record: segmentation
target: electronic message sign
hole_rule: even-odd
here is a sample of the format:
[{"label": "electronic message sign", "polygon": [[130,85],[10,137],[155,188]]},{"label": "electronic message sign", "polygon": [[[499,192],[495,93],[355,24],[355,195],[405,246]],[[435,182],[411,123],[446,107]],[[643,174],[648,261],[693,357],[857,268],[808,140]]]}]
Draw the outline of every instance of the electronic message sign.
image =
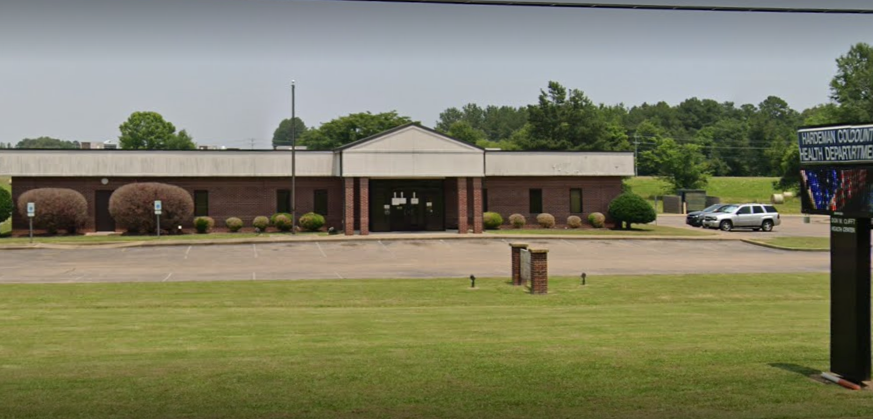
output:
[{"label": "electronic message sign", "polygon": [[868,218],[873,216],[873,141],[873,124],[863,126],[844,126],[804,129],[798,131],[801,171],[801,193],[802,211],[806,213]]}]

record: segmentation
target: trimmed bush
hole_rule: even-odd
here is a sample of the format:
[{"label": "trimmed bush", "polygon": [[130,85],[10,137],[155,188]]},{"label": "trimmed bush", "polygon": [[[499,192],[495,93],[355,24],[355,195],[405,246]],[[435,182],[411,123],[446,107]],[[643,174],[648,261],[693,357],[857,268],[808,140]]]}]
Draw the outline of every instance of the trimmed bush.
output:
[{"label": "trimmed bush", "polygon": [[582,221],[580,217],[576,216],[569,216],[567,220],[567,226],[573,229],[577,229],[582,227]]},{"label": "trimmed bush", "polygon": [[110,213],[117,223],[132,233],[153,233],[156,228],[156,217],[154,213],[154,201],[158,200],[162,201],[161,225],[168,231],[174,231],[175,227],[182,224],[193,216],[194,204],[191,194],[178,186],[160,183],[146,182],[125,185],[114,191],[110,198],[109,205]]},{"label": "trimmed bush", "polygon": [[0,186],[0,223],[4,222],[7,219],[12,216],[12,213],[14,209],[13,200],[11,194],[4,188]]},{"label": "trimmed bush", "polygon": [[270,225],[275,226],[276,226],[276,218],[279,216],[285,216],[288,220],[292,220],[293,218],[291,214],[289,213],[276,213],[271,216],[270,217],[269,222],[270,220]]},{"label": "trimmed bush", "polygon": [[605,223],[605,216],[599,212],[595,212],[588,215],[588,221],[591,226],[595,228],[603,228]]},{"label": "trimmed bush", "polygon": [[277,228],[279,231],[286,232],[290,231],[292,227],[291,217],[283,214],[279,214],[273,218],[273,226]]},{"label": "trimmed bush", "polygon": [[553,215],[546,213],[542,213],[537,215],[536,219],[541,228],[549,229],[555,227],[555,219]]},{"label": "trimmed bush", "polygon": [[194,218],[194,226],[198,234],[204,234],[210,232],[214,226],[215,222],[211,217],[203,216]]},{"label": "trimmed bush", "polygon": [[239,218],[235,217],[231,217],[227,219],[226,218],[225,224],[227,228],[228,228],[230,232],[238,232],[243,226],[243,221]]},{"label": "trimmed bush", "polygon": [[252,226],[254,227],[260,232],[265,232],[270,224],[270,219],[265,216],[258,216],[253,219]]},{"label": "trimmed bush", "polygon": [[309,212],[300,217],[299,221],[299,225],[304,229],[308,231],[318,231],[325,225],[325,220],[323,216],[319,214],[313,212]]},{"label": "trimmed bush", "polygon": [[494,230],[498,229],[502,225],[504,220],[500,214],[495,212],[485,212],[483,215],[483,222],[485,229]]},{"label": "trimmed bush", "polygon": [[655,221],[656,215],[654,208],[643,198],[633,193],[623,193],[617,197],[609,204],[608,213],[610,218],[616,222],[616,227],[630,229],[632,224],[645,224]]},{"label": "trimmed bush", "polygon": [[509,222],[514,228],[518,229],[523,228],[526,224],[526,220],[524,216],[520,214],[513,214],[509,216]]},{"label": "trimmed bush", "polygon": [[71,235],[84,226],[87,220],[87,202],[82,194],[72,189],[56,188],[42,188],[28,191],[19,196],[18,209],[23,218],[27,219],[27,202],[34,202],[36,211],[33,221],[35,228],[45,230],[50,234],[54,234],[61,230],[66,230]]}]

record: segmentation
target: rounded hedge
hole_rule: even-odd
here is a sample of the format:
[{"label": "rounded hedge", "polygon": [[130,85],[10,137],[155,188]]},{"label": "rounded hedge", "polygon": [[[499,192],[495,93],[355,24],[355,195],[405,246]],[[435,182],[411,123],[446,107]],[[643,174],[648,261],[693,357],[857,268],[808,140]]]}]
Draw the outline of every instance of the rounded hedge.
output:
[{"label": "rounded hedge", "polygon": [[273,226],[277,228],[279,231],[286,232],[290,231],[292,227],[291,217],[283,214],[277,214],[273,219]]},{"label": "rounded hedge", "polygon": [[572,215],[568,217],[567,222],[567,226],[573,229],[577,229],[582,227],[582,221],[580,217],[573,215]]},{"label": "rounded hedge", "polygon": [[215,222],[211,217],[204,216],[194,218],[194,226],[196,231],[200,234],[204,234],[210,232],[214,226]]},{"label": "rounded hedge", "polygon": [[555,220],[554,216],[548,213],[542,213],[537,215],[536,219],[541,228],[545,228],[547,229],[555,227]]},{"label": "rounded hedge", "polygon": [[617,223],[616,226],[621,228],[623,224],[625,229],[630,229],[632,224],[645,224],[655,221],[656,215],[654,208],[641,197],[632,193],[623,193],[617,197],[609,204],[608,211],[609,217]]},{"label": "rounded hedge", "polygon": [[227,228],[228,228],[230,232],[238,232],[243,226],[243,222],[240,218],[234,217],[230,217],[225,220],[225,224]]},{"label": "rounded hedge", "polygon": [[325,224],[325,220],[323,216],[319,214],[313,212],[309,212],[300,217],[299,221],[299,225],[304,229],[308,231],[319,231]]},{"label": "rounded hedge", "polygon": [[589,224],[593,227],[598,228],[603,228],[605,223],[605,217],[602,213],[598,212],[593,213],[589,214],[588,219]]},{"label": "rounded hedge", "polygon": [[270,224],[270,219],[265,216],[258,216],[253,219],[252,226],[254,227],[260,232],[265,232]]},{"label": "rounded hedge", "polygon": [[41,188],[25,192],[18,198],[18,210],[23,218],[27,219],[27,203],[32,201],[35,205],[35,215],[33,219],[34,228],[46,230],[51,235],[62,229],[72,234],[85,225],[87,221],[87,201],[83,195],[75,190],[62,188]]},{"label": "rounded hedge", "polygon": [[13,200],[11,195],[9,191],[4,188],[0,187],[0,224],[10,217],[11,217],[14,210]]},{"label": "rounded hedge", "polygon": [[518,229],[523,228],[526,224],[526,220],[524,216],[520,214],[513,214],[509,216],[509,222],[514,228]]},{"label": "rounded hedge", "polygon": [[288,213],[273,213],[275,214],[271,215],[269,220],[271,225],[276,226],[276,218],[279,216],[284,216],[289,220],[293,220],[292,214]]},{"label": "rounded hedge", "polygon": [[495,212],[485,212],[483,215],[483,224],[485,229],[494,230],[498,229],[502,225],[504,220],[500,214]]},{"label": "rounded hedge", "polygon": [[109,205],[110,213],[117,223],[133,233],[153,233],[156,228],[156,216],[154,212],[154,201],[160,200],[162,204],[161,224],[164,230],[175,231],[175,227],[192,218],[194,208],[194,204],[191,194],[178,186],[160,183],[146,182],[125,185],[114,191],[110,198]]}]

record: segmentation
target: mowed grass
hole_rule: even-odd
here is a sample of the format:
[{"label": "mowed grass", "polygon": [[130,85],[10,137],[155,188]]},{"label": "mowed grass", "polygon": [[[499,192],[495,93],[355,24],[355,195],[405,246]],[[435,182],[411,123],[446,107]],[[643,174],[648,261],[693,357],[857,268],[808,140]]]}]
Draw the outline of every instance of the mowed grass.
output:
[{"label": "mowed grass", "polygon": [[873,392],[853,392],[808,378],[828,366],[828,277],[821,274],[733,275],[589,277],[587,286],[579,286],[577,278],[551,278],[549,295],[533,296],[501,279],[479,279],[473,291],[466,279],[18,285],[0,285],[0,417],[133,418],[533,418],[763,418],[871,417]]},{"label": "mowed grass", "polygon": [[[770,203],[770,196],[784,191],[774,189],[773,182],[778,179],[774,177],[711,177],[705,189],[708,196],[715,196],[720,198],[722,203]],[[633,192],[650,201],[655,197],[670,193],[668,184],[654,177],[641,176],[627,179],[625,182],[632,187]],[[775,205],[781,214],[800,214],[800,200],[795,197],[786,199],[785,204]],[[662,209],[659,200],[659,211]]]},{"label": "mowed grass", "polygon": [[[197,242],[217,240],[223,240],[244,239],[248,240],[257,239],[267,242],[277,239],[295,237],[290,233],[271,232],[262,234],[237,232],[237,233],[182,234],[157,236],[133,235],[84,235],[34,236],[34,243],[59,244],[104,244],[134,242],[173,242],[190,241]],[[31,243],[28,236],[12,237],[0,241],[0,245],[17,245]],[[298,232],[297,236],[301,237],[328,236],[326,232]]]},{"label": "mowed grass", "polygon": [[792,250],[809,250],[826,251],[830,250],[830,237],[812,237],[799,236],[795,237],[777,237],[765,240],[755,240],[755,241],[782,248]]},{"label": "mowed grass", "polygon": [[486,230],[486,233],[513,235],[523,235],[527,234],[536,235],[552,235],[585,236],[624,237],[649,236],[672,236],[679,237],[712,236],[717,233],[704,230],[693,230],[649,224],[634,224],[630,230],[616,230],[604,228],[600,229],[587,228],[581,229],[521,229],[503,228],[499,230]]},{"label": "mowed grass", "polygon": [[[4,221],[0,219],[0,236],[10,233],[12,229],[11,223],[11,219]],[[0,188],[7,190],[11,193],[11,186],[9,182],[10,178],[8,177],[0,176]]]}]

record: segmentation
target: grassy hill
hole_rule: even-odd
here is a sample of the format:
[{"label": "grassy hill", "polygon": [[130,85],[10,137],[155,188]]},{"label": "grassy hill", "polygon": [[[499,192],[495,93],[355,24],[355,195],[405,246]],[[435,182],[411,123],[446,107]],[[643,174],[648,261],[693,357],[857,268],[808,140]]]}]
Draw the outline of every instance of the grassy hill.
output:
[{"label": "grassy hill", "polygon": [[[770,195],[783,192],[773,188],[773,182],[778,179],[774,177],[712,177],[705,188],[707,195],[719,197],[723,203],[743,203],[747,202],[770,203]],[[672,194],[667,183],[653,177],[641,176],[626,180],[625,183],[631,187],[633,192],[651,201],[660,196]],[[796,198],[789,198],[784,205],[775,205],[781,213],[790,214],[800,214],[800,200]],[[661,211],[660,201],[658,210]]]}]

